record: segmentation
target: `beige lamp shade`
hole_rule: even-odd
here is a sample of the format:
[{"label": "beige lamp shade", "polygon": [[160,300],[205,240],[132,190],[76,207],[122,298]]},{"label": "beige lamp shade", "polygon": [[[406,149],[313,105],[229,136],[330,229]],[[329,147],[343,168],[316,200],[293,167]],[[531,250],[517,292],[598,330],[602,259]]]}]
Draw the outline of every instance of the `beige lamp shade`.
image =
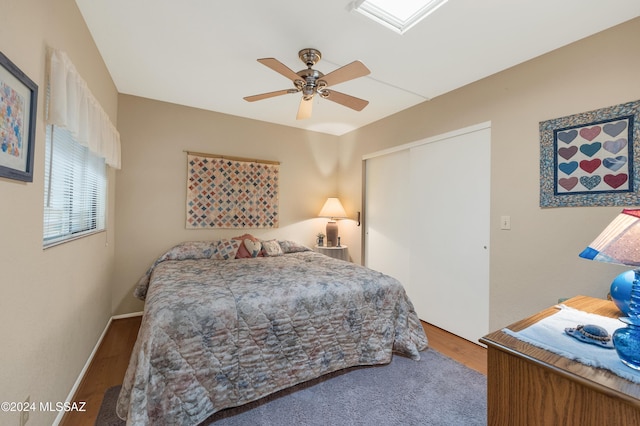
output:
[{"label": "beige lamp shade", "polygon": [[334,197],[333,198],[329,197],[326,201],[321,210],[318,216],[323,217],[335,219],[341,219],[347,217],[345,210],[341,203],[339,199]]},{"label": "beige lamp shade", "polygon": [[338,228],[337,224],[333,219],[341,219],[347,217],[345,210],[338,198],[334,197],[331,197],[327,199],[318,216],[332,219],[327,223],[326,231],[327,241],[327,246],[337,246],[338,236]]}]

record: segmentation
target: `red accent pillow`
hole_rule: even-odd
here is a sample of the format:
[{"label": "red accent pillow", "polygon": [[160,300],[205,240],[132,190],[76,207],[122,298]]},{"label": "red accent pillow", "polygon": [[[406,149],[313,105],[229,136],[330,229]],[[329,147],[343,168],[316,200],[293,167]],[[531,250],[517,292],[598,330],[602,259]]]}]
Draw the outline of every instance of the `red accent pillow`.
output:
[{"label": "red accent pillow", "polygon": [[[250,258],[254,257],[251,253],[246,247],[244,243],[244,239],[248,239],[254,242],[260,242],[260,240],[253,236],[249,234],[245,234],[231,239],[242,241],[235,257],[236,259],[245,258]],[[263,255],[262,250],[260,250],[256,257],[262,257]]]}]

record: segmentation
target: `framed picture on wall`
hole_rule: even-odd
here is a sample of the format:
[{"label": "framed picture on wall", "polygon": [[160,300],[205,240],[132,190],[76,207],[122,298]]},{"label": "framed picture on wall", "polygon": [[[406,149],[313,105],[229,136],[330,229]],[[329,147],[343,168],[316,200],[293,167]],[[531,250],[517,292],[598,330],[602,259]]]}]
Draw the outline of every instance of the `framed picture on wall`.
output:
[{"label": "framed picture on wall", "polygon": [[546,121],[540,123],[541,157],[541,177],[540,207],[609,206],[626,206],[639,204],[640,176],[640,100],[602,109]]},{"label": "framed picture on wall", "polygon": [[34,152],[35,138],[36,111],[38,88],[36,84],[30,79],[12,62],[0,51],[0,177],[29,182],[33,181]]}]

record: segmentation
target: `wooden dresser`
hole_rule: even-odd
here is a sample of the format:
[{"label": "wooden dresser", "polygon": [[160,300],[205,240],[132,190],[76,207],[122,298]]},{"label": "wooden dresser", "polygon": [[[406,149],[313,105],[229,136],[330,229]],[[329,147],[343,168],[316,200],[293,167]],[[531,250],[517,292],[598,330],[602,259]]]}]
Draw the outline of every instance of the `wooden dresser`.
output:
[{"label": "wooden dresser", "polygon": [[[488,425],[501,425],[640,425],[640,384],[633,383],[605,370],[591,367],[528,344],[500,331],[496,331],[480,339],[488,348]],[[584,296],[577,296],[565,302],[566,305],[584,311],[615,318],[621,315],[613,302]],[[558,310],[552,307],[537,314],[508,326],[511,331],[519,331],[554,313]]]}]

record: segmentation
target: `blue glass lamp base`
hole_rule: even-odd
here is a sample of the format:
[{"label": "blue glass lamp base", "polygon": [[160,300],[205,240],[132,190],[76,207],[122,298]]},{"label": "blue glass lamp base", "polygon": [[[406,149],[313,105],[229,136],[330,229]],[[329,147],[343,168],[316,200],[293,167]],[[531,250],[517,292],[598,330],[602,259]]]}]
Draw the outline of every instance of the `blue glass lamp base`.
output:
[{"label": "blue glass lamp base", "polygon": [[626,365],[636,370],[640,370],[640,327],[630,323],[628,327],[619,329],[613,333],[612,338],[615,348],[621,361]]},{"label": "blue glass lamp base", "polygon": [[624,364],[636,370],[640,370],[640,269],[634,269],[635,278],[632,282],[628,316],[620,320],[628,324],[627,328],[622,328],[617,330],[613,333],[612,338],[614,345],[619,357]]}]

